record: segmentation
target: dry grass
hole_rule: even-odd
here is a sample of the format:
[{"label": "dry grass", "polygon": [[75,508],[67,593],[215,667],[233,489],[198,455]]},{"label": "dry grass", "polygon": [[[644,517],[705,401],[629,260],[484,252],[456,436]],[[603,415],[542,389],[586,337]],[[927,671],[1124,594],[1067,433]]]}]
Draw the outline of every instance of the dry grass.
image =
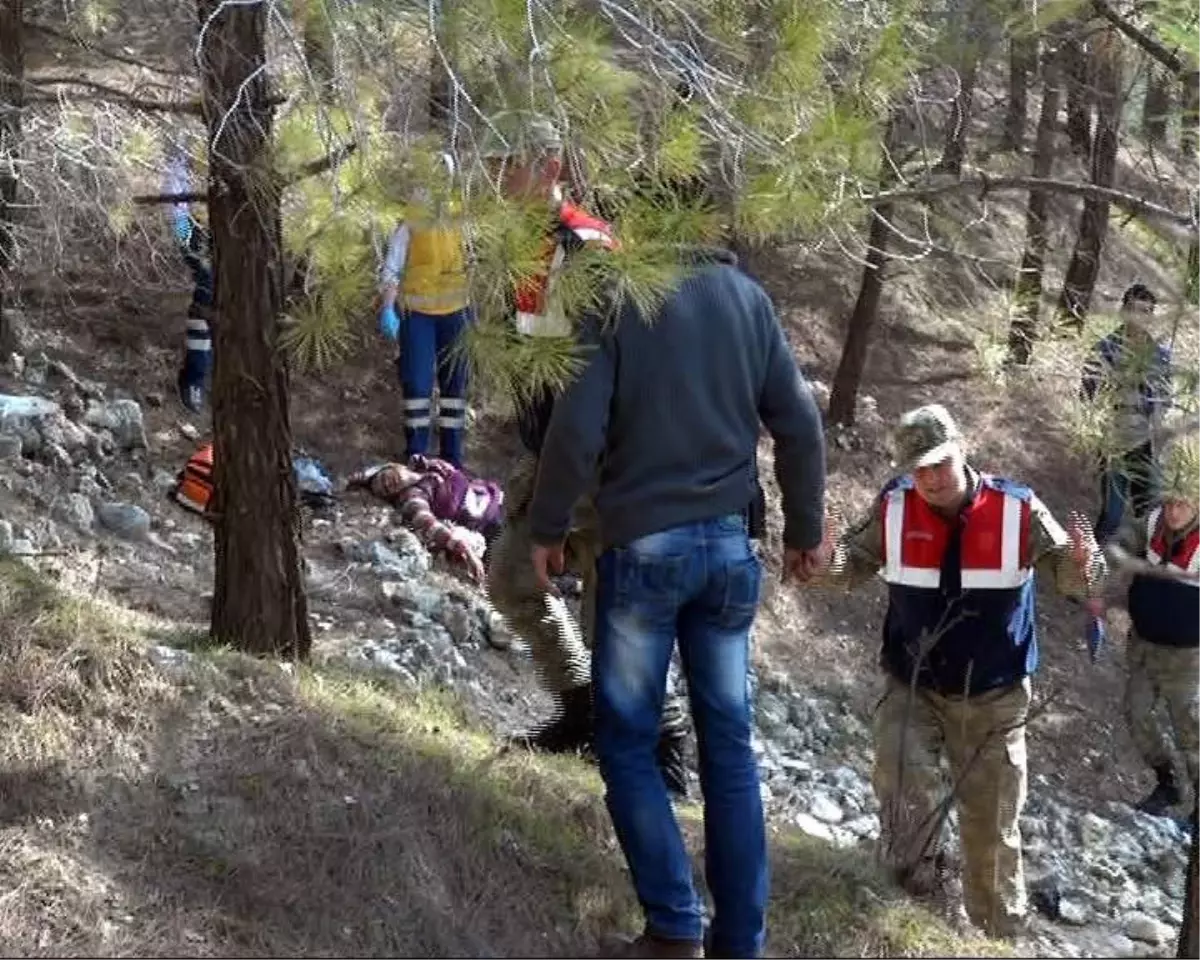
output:
[{"label": "dry grass", "polygon": [[[186,654],[169,662],[146,639],[157,627],[86,599],[74,599],[27,566],[0,564],[0,626],[5,640],[0,667],[0,783],[0,953],[11,955],[265,956],[270,955],[579,956],[595,949],[598,935],[636,928],[637,912],[592,769],[572,759],[502,752],[444,694],[403,690],[380,679],[323,666],[299,673],[222,651]],[[987,951],[989,944],[963,943],[930,914],[896,896],[864,858],[808,839],[774,835],[773,953],[789,956],[908,956]],[[683,811],[690,833],[699,828],[696,808]]]}]

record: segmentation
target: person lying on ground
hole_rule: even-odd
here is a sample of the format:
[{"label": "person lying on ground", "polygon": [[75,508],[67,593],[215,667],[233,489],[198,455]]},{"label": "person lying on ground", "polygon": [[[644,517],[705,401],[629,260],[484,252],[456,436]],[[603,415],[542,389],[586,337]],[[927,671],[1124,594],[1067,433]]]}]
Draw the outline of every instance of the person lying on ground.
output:
[{"label": "person lying on ground", "polygon": [[348,488],[366,488],[379,497],[390,502],[400,511],[403,522],[415,532],[431,552],[442,554],[465,569],[473,582],[482,583],[484,576],[483,558],[489,543],[499,528],[503,505],[503,493],[496,484],[470,476],[446,461],[416,455],[406,463],[389,463],[357,471],[348,481]]}]

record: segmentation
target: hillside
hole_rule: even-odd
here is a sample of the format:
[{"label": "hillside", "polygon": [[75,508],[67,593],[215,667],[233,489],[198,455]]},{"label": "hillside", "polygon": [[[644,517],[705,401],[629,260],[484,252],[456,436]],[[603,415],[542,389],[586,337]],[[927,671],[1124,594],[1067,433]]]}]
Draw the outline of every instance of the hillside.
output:
[{"label": "hillside", "polygon": [[[176,625],[63,589],[18,561],[0,561],[0,621],[7,641],[0,659],[0,764],[0,874],[8,879],[0,921],[0,952],[24,956],[580,956],[596,949],[596,938],[634,921],[636,912],[602,804],[597,776],[578,761],[498,753],[492,736],[470,722],[452,696],[330,664],[297,671],[224,652],[178,649],[191,638]],[[778,827],[772,833],[776,887],[772,943],[781,956],[939,956],[961,951],[991,953],[986,945],[959,940],[946,926],[884,885],[867,859]],[[698,811],[684,811],[694,836]]]},{"label": "hillside", "polygon": [[[520,641],[505,630],[479,593],[433,561],[386,506],[359,492],[341,495],[331,516],[304,515],[303,544],[315,645],[313,663],[295,670],[206,646],[214,566],[211,528],[165,498],[175,474],[212,427],[208,415],[190,416],[173,396],[190,287],[160,210],[89,203],[129,192],[114,183],[130,115],[65,97],[61,115],[28,124],[31,177],[51,196],[15,284],[16,352],[0,370],[0,873],[10,881],[0,900],[0,951],[7,955],[270,956],[576,956],[596,951],[605,933],[635,930],[639,918],[593,767],[573,758],[543,758],[505,749],[502,737],[550,711]],[[876,583],[851,596],[779,585],[781,527],[769,440],[759,450],[771,508],[765,554],[771,574],[754,637],[756,740],[774,857],[769,951],[772,956],[1171,956],[1181,913],[1184,837],[1177,822],[1132,811],[1150,783],[1122,719],[1125,614],[1116,610],[1101,661],[1089,663],[1079,608],[1041,592],[1042,658],[1030,731],[1030,795],[1023,826],[1033,913],[1031,934],[1011,947],[979,939],[951,903],[914,903],[883,878],[872,857],[879,826],[869,773],[884,592]],[[854,517],[891,475],[889,431],[904,410],[936,399],[961,420],[975,465],[1027,481],[1058,516],[1095,510],[1093,465],[1075,440],[1074,402],[1083,355],[1134,280],[1160,293],[1159,331],[1185,370],[1200,364],[1200,337],[1170,256],[1174,230],[1113,214],[1087,336],[1048,339],[1027,370],[1003,370],[999,360],[1026,228],[1024,193],[962,194],[902,213],[853,429],[829,431],[829,499],[841,516]],[[352,318],[347,362],[296,377],[290,401],[296,443],[339,477],[402,450],[402,404],[390,346],[365,316]],[[826,399],[862,274],[858,224],[836,236],[755,250],[743,265],[770,290],[797,359]],[[42,35],[30,44],[30,69],[72,68],[86,78],[177,100],[192,87],[171,65],[190,62],[194,10],[175,3],[153,37],[154,7],[133,4],[118,17],[127,53],[171,67],[156,78]],[[1186,207],[1193,171],[1172,151],[1147,152],[1131,137],[1119,150],[1117,185],[1174,208]],[[502,479],[518,447],[513,429],[492,397],[472,397],[467,464]],[[1053,197],[1044,306],[1053,307],[1080,218],[1080,200]],[[1029,153],[992,158],[998,111],[977,109],[966,163],[1024,171]],[[64,140],[84,129],[95,141],[59,169]],[[1085,179],[1089,170],[1063,145],[1057,176]],[[160,170],[136,162],[132,188],[156,192]],[[978,95],[994,109],[1003,78],[987,72]],[[680,808],[698,854],[700,808]]]},{"label": "hillside", "polygon": [[[549,709],[520,653],[474,592],[436,568],[402,589],[388,584],[429,564],[381,504],[348,495],[332,519],[308,518],[304,534],[319,664],[299,678],[228,655],[193,652],[207,615],[212,564],[208,527],[167,502],[162,493],[206,426],[181,412],[169,391],[179,336],[164,316],[182,315],[186,288],[112,291],[90,270],[75,278],[69,305],[44,286],[27,290],[20,357],[0,377],[0,393],[51,397],[61,408],[50,417],[8,418],[5,431],[23,436],[21,456],[0,462],[0,512],[11,527],[10,550],[39,554],[6,568],[13,622],[48,637],[15,646],[25,681],[3,700],[20,723],[5,726],[18,777],[4,869],[19,877],[0,934],[23,953],[164,952],[180,955],[305,952],[542,955],[586,950],[611,920],[625,925],[634,916],[593,771],[574,762],[499,754],[494,737]],[[976,952],[920,907],[902,902],[870,866],[870,842],[878,828],[868,782],[875,646],[883,605],[877,587],[850,598],[772,586],[756,629],[757,711],[765,794],[776,840],[772,952],[789,956]],[[1042,607],[1044,662],[1031,734],[1031,799],[1025,824],[1031,888],[1051,915],[1018,951],[1032,955],[1167,955],[1178,918],[1183,846],[1175,824],[1134,815],[1127,805],[1146,783],[1119,715],[1123,650],[1118,631],[1098,666],[1087,665],[1076,611],[1049,596]],[[1002,384],[984,361],[989,334],[1004,305],[998,289],[958,286],[960,303],[942,302],[955,266],[930,257],[897,272],[867,376],[858,428],[830,439],[830,496],[850,513],[888,475],[887,427],[908,405],[939,398],[962,418],[979,465],[1028,478],[1056,512],[1091,504],[1089,469],[1069,447],[1065,419],[1081,346],[1061,343],[1044,364]],[[390,362],[363,322],[362,346],[348,366],[297,382],[294,405],[298,443],[340,474],[397,449],[399,398]],[[829,376],[856,279],[854,265],[829,254],[781,249],[750,264],[775,296],[800,361],[818,383]],[[1133,277],[1169,288],[1170,281],[1129,232],[1116,231],[1100,289],[1110,303]],[[477,411],[468,456],[477,469],[499,473],[512,450],[505,426],[487,408]],[[150,528],[114,526],[102,503],[144,508]],[[1016,216],[995,216],[995,260],[1016,240]],[[51,571],[75,599],[68,601],[26,570],[26,563]],[[778,517],[773,513],[768,559],[776,563]],[[505,798],[533,795],[535,815]],[[162,837],[150,858],[137,837]],[[759,451],[769,475],[770,444]]]}]

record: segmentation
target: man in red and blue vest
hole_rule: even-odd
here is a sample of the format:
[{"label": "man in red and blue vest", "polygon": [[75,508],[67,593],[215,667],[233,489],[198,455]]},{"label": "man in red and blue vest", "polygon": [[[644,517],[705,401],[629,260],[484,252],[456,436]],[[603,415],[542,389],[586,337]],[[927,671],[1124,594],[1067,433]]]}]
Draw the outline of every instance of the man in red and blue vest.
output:
[{"label": "man in red and blue vest", "polygon": [[877,574],[889,585],[881,658],[886,687],[876,715],[873,783],[881,808],[881,850],[906,888],[931,893],[944,862],[939,845],[944,819],[938,760],[944,752],[949,762],[960,825],[965,906],[970,919],[994,936],[1011,936],[1019,930],[1026,908],[1019,822],[1027,791],[1025,727],[1031,695],[1030,678],[1038,666],[1035,602],[1035,572],[1051,577],[1060,591],[1086,599],[1094,614],[1101,609],[1098,594],[1106,569],[1103,557],[1082,520],[1068,534],[1027,486],[980,473],[966,462],[960,431],[946,408],[933,403],[904,415],[895,436],[898,458],[906,473],[888,482],[865,517],[834,541],[827,528],[828,567],[814,579],[852,587]]},{"label": "man in red and blue vest", "polygon": [[[1196,519],[1200,494],[1200,453],[1194,440],[1178,442],[1166,455],[1161,470],[1161,496],[1145,519],[1130,519],[1117,539],[1139,559],[1126,601],[1131,623],[1127,652],[1126,714],[1135,743],[1157,778],[1152,792],[1138,804],[1138,809],[1153,816],[1165,815],[1185,799],[1174,774],[1173,752],[1182,752],[1193,791],[1200,793],[1200,584],[1200,528]],[[1170,734],[1160,720],[1158,706],[1164,703],[1170,722]]]}]

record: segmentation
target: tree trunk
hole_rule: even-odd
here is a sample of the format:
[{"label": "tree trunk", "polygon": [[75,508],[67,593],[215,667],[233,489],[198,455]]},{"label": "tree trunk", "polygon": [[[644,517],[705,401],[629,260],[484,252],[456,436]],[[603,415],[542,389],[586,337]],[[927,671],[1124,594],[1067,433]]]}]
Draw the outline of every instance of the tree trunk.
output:
[{"label": "tree trunk", "polygon": [[[1109,220],[1110,202],[1097,198],[1085,198],[1075,248],[1066,272],[1058,309],[1065,325],[1081,333],[1099,271]],[[1096,75],[1097,123],[1094,141],[1091,151],[1091,182],[1098,186],[1112,188],[1116,167],[1121,87],[1121,60],[1120,37],[1110,28],[1094,40]]]},{"label": "tree trunk", "polygon": [[960,82],[958,92],[951,106],[942,158],[936,166],[938,171],[952,174],[956,176],[960,175],[966,154],[970,120],[979,65],[978,59],[972,55],[970,60],[964,63],[959,74]]},{"label": "tree trunk", "polygon": [[1180,140],[1180,148],[1186,159],[1194,161],[1197,153],[1197,142],[1200,135],[1200,72],[1192,71],[1183,76],[1183,83]]},{"label": "tree trunk", "polygon": [[[1008,344],[1009,359],[1016,364],[1028,364],[1033,345],[1037,338],[1043,283],[1043,270],[1048,239],[1047,230],[1047,213],[1049,194],[1046,190],[1031,190],[1028,198],[1025,247],[1015,287],[1015,312],[1009,333]],[[1056,148],[1057,118],[1062,95],[1061,61],[1058,52],[1048,52],[1043,60],[1043,93],[1032,162],[1032,177],[1049,178],[1052,174]]]},{"label": "tree trunk", "polygon": [[11,321],[7,310],[11,308],[11,290],[15,287],[12,276],[16,266],[14,226],[18,184],[16,169],[21,139],[21,114],[23,107],[24,57],[23,0],[0,0],[0,356],[8,356],[15,347]]},{"label": "tree trunk", "polygon": [[1170,78],[1160,68],[1149,65],[1142,114],[1142,132],[1147,145],[1154,147],[1162,147],[1166,141],[1168,116],[1171,106]]},{"label": "tree trunk", "polygon": [[[859,292],[849,323],[840,360],[831,385],[828,416],[829,422],[849,426],[854,423],[857,397],[866,363],[869,346],[882,297],[887,259],[887,249],[892,232],[890,222],[894,212],[893,204],[884,202],[871,209],[868,233],[868,249]],[[879,190],[884,190],[895,182],[895,172],[891,163],[891,153],[895,144],[897,123],[894,119],[889,122],[879,176]]]},{"label": "tree trunk", "polygon": [[215,253],[216,303],[213,397],[215,489],[214,508],[216,570],[211,628],[215,640],[251,652],[303,659],[309,652],[311,639],[297,536],[298,514],[288,404],[288,374],[278,342],[283,273],[280,230],[279,183],[269,164],[272,120],[264,48],[267,8],[261,4],[224,5],[217,0],[199,0],[200,21],[208,26],[200,63],[210,136],[209,218]]},{"label": "tree trunk", "polygon": [[1011,38],[1009,55],[1008,97],[1005,120],[1000,149],[1007,151],[1020,151],[1023,147],[1028,107],[1028,89],[1031,75],[1037,70],[1038,42],[1036,37],[1020,35]]},{"label": "tree trunk", "polygon": [[1067,134],[1072,147],[1081,157],[1088,157],[1092,144],[1092,105],[1089,54],[1082,41],[1074,37],[1067,37],[1063,42],[1062,52],[1064,60],[1063,64],[1067,82]]}]

